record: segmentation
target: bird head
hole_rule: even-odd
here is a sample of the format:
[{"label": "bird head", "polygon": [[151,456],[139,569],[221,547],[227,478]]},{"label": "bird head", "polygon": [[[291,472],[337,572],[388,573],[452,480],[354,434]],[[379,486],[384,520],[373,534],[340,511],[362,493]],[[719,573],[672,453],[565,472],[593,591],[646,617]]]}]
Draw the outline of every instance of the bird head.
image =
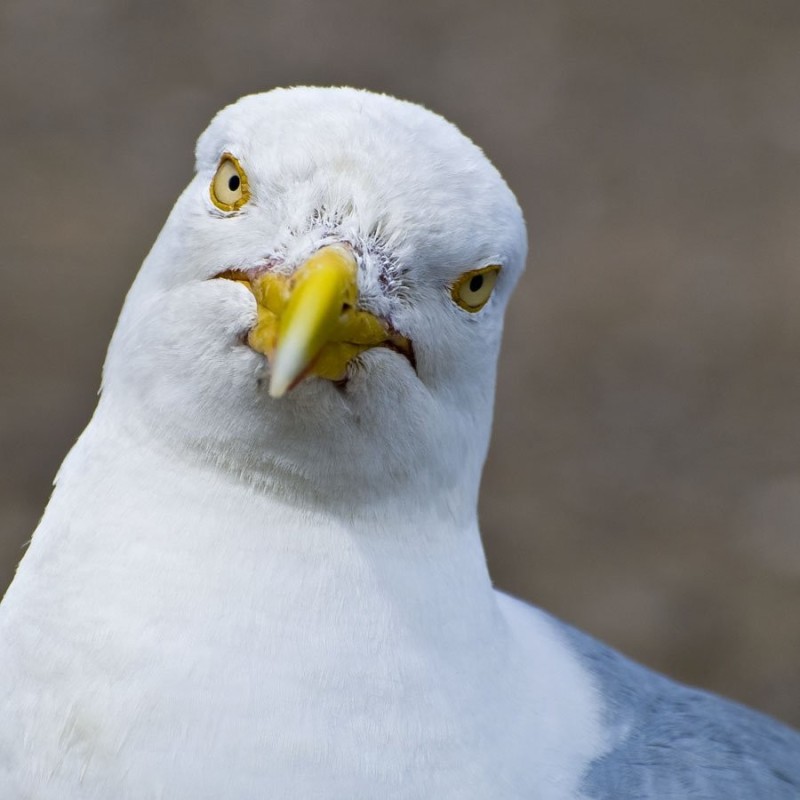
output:
[{"label": "bird head", "polygon": [[105,365],[102,402],[128,423],[150,430],[167,446],[211,460],[253,480],[324,497],[403,496],[419,491],[459,489],[474,497],[489,440],[497,359],[505,307],[523,267],[526,251],[525,223],[513,194],[480,149],[443,118],[419,106],[382,95],[345,88],[297,88],[247,96],[221,111],[198,140],[195,176],[177,202],[128,295]]}]

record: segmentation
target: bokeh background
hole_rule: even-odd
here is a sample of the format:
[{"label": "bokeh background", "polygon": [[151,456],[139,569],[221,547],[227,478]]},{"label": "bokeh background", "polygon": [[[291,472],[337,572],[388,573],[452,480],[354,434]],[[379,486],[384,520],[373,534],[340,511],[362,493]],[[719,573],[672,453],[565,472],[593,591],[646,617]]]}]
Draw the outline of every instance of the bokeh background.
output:
[{"label": "bokeh background", "polygon": [[682,0],[597,3],[592,0],[341,0],[190,2],[186,0],[4,0],[0,7],[0,145],[3,155],[0,275],[0,589],[4,588],[47,499],[52,475],[94,408],[103,354],[126,290],[192,168],[194,140],[215,110],[245,93],[299,83],[350,84],[397,94],[437,109],[483,146],[517,192],[529,222],[532,246],[528,272],[510,309],[500,375],[496,427],[480,506],[488,556],[497,585],[547,608],[653,667],[742,700],[800,725],[800,10],[797,0]]}]

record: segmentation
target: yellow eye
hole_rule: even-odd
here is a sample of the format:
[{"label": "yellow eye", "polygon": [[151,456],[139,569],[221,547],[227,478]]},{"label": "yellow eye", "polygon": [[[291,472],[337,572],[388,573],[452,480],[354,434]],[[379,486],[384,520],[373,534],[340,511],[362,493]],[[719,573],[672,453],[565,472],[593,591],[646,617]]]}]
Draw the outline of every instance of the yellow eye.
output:
[{"label": "yellow eye", "polygon": [[453,300],[462,308],[472,313],[479,311],[488,301],[494,288],[501,267],[497,265],[493,265],[465,273],[452,286],[451,293]]},{"label": "yellow eye", "polygon": [[224,211],[230,211],[237,210],[249,200],[249,188],[246,174],[236,158],[228,153],[224,153],[210,187],[210,196],[214,205]]}]

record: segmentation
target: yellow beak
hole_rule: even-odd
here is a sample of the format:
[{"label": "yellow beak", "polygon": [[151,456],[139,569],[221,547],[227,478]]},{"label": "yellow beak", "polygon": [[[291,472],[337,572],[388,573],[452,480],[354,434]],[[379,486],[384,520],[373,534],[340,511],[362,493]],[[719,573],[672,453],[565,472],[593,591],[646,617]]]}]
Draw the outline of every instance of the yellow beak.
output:
[{"label": "yellow beak", "polygon": [[288,301],[279,319],[276,346],[273,357],[269,394],[274,397],[281,397],[304,373],[332,337],[344,312],[355,305],[357,298],[356,274],[357,266],[352,254],[340,247],[331,246],[319,251],[296,272]]},{"label": "yellow beak", "polygon": [[350,249],[339,244],[323,247],[291,275],[268,272],[252,280],[243,273],[227,273],[222,276],[243,282],[255,296],[258,306],[258,321],[248,335],[248,343],[253,349],[266,355],[271,365],[270,396],[279,398],[307,376],[314,375],[336,381],[346,378],[348,365],[352,359],[369,348],[384,345],[400,351],[411,358],[410,343],[369,312],[358,309],[357,263]]}]

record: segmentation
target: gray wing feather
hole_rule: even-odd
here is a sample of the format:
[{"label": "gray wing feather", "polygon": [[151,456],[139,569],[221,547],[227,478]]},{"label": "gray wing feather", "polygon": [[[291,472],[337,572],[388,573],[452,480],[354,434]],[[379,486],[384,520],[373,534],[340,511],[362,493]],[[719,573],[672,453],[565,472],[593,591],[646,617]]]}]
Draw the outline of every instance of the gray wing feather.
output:
[{"label": "gray wing feather", "polygon": [[678,684],[633,662],[578,631],[558,623],[594,677],[606,703],[606,724],[613,741],[612,749],[592,764],[585,777],[583,792],[594,800],[703,798],[709,800],[800,800],[800,734],[771,718],[713,694]]}]

